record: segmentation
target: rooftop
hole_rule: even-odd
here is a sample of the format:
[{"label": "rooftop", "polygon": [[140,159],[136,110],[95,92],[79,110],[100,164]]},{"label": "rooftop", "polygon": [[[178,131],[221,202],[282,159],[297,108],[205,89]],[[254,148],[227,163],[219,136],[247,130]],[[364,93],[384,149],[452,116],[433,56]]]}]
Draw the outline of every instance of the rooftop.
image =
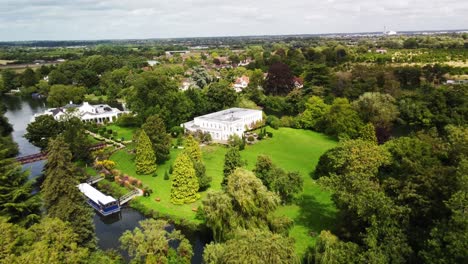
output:
[{"label": "rooftop", "polygon": [[196,118],[215,121],[228,122],[236,121],[242,119],[244,116],[259,112],[262,112],[259,110],[240,108],[231,108],[229,109],[228,109],[198,117]]},{"label": "rooftop", "polygon": [[113,197],[105,195],[98,190],[91,186],[90,184],[86,183],[82,183],[78,185],[79,190],[87,197],[93,201],[97,204],[100,204],[105,205],[109,203],[117,201]]}]

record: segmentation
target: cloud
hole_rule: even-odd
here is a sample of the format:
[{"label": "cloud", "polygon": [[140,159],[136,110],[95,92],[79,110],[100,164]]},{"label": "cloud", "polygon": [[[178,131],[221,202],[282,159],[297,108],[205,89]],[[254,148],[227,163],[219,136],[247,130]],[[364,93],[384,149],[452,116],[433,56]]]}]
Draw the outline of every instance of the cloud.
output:
[{"label": "cloud", "polygon": [[466,12],[468,8],[468,1],[462,0],[382,0],[378,2],[369,0],[254,0],[130,0],[0,0],[0,41],[40,39],[84,39],[139,38],[245,35],[346,32],[381,31],[384,25],[396,31],[426,29],[451,29],[467,27],[468,23]]}]

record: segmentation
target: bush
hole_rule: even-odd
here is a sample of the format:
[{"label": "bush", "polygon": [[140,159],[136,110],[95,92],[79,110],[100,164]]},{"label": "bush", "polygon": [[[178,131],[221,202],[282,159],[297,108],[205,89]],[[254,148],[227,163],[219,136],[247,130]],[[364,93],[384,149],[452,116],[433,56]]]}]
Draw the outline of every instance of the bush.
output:
[{"label": "bush", "polygon": [[270,138],[274,137],[273,136],[273,133],[271,132],[266,132],[266,135]]},{"label": "bush", "polygon": [[164,180],[169,180],[169,174],[167,170],[164,175]]},{"label": "bush", "polygon": [[172,176],[173,170],[173,166],[171,163],[169,170],[169,174],[171,174]]},{"label": "bush", "polygon": [[111,129],[107,129],[107,134],[112,135],[113,134],[113,130]]},{"label": "bush", "polygon": [[250,142],[256,141],[254,140],[256,139],[252,136],[250,136],[246,139]]},{"label": "bush", "polygon": [[268,116],[266,121],[268,125],[274,129],[278,129],[279,128],[281,123],[280,119],[279,119],[275,116],[269,115],[271,116]]}]

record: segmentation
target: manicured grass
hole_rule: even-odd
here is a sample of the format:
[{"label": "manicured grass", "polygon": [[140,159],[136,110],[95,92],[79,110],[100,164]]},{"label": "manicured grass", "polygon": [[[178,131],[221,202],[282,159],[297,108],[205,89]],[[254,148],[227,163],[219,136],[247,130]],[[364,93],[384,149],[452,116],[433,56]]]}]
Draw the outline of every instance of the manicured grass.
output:
[{"label": "manicured grass", "polygon": [[[336,210],[330,198],[330,193],[323,190],[314,182],[310,175],[317,163],[319,158],[326,150],[335,146],[336,142],[324,135],[310,131],[285,128],[275,130],[268,128],[273,133],[273,137],[259,142],[253,145],[248,145],[245,150],[241,151],[241,155],[247,162],[247,169],[253,169],[258,155],[264,154],[270,156],[276,165],[288,171],[298,171],[304,179],[304,186],[303,191],[295,205],[280,206],[275,215],[286,215],[294,220],[294,225],[290,232],[290,236],[296,240],[296,251],[299,255],[303,255],[309,246],[314,246],[316,237],[322,229],[329,229],[333,226]],[[164,164],[158,166],[156,178],[150,175],[138,176],[135,171],[134,158],[133,154],[128,153],[128,148],[115,153],[111,158],[117,163],[117,169],[132,176],[136,176],[145,184],[151,187],[154,192],[149,198],[143,197],[138,198],[142,204],[149,208],[164,214],[171,215],[198,223],[200,222],[195,217],[196,213],[191,209],[198,208],[202,200],[206,195],[206,191],[201,193],[202,198],[193,204],[183,205],[174,205],[170,203],[171,180],[163,180],[165,171],[169,169],[175,158],[182,151],[178,149],[171,150],[171,159]],[[223,177],[223,170],[224,156],[227,150],[224,145],[202,146],[203,156],[207,174],[213,178],[210,190],[220,190]],[[155,201],[157,197],[161,199],[159,202]]]},{"label": "manicured grass", "polygon": [[107,96],[105,95],[98,96],[94,94],[86,94],[85,96],[85,100],[90,101],[96,101],[101,100],[105,101],[107,100]]},{"label": "manicured grass", "polygon": [[134,127],[121,127],[115,124],[110,124],[105,127],[108,129],[112,129],[112,130],[117,132],[117,138],[120,139],[123,137],[124,139],[124,141],[128,141],[132,140],[133,133],[138,129]]}]

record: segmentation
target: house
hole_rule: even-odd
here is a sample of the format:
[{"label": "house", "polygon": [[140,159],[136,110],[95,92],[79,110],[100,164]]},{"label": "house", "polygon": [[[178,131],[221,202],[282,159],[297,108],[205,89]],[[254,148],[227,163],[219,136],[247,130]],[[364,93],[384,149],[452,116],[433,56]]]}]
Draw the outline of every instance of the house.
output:
[{"label": "house", "polygon": [[263,121],[263,115],[261,110],[257,110],[241,108],[231,108],[229,109],[197,117],[192,121],[180,125],[186,129],[186,131],[195,132],[199,130],[205,133],[209,133],[214,141],[225,142],[230,138],[228,137],[234,134],[242,137],[244,132],[255,127],[258,123]]},{"label": "house", "polygon": [[248,76],[247,76],[244,75],[238,78],[237,78],[233,86],[236,92],[240,92],[248,86],[250,81]]},{"label": "house", "polygon": [[387,50],[385,49],[376,49],[376,51],[374,52],[381,54],[386,54],[387,52]]},{"label": "house", "polygon": [[304,82],[302,78],[298,77],[294,77],[293,79],[295,87],[296,88],[303,88]]},{"label": "house", "polygon": [[90,105],[87,101],[80,105],[76,105],[71,102],[70,103],[62,107],[48,109],[42,113],[35,114],[30,121],[33,122],[36,117],[43,115],[49,115],[53,116],[55,120],[60,121],[69,116],[75,116],[79,118],[84,122],[93,122],[97,123],[112,122],[116,120],[118,116],[124,113],[127,113],[127,111],[122,111],[116,108],[113,108],[106,104]]}]

